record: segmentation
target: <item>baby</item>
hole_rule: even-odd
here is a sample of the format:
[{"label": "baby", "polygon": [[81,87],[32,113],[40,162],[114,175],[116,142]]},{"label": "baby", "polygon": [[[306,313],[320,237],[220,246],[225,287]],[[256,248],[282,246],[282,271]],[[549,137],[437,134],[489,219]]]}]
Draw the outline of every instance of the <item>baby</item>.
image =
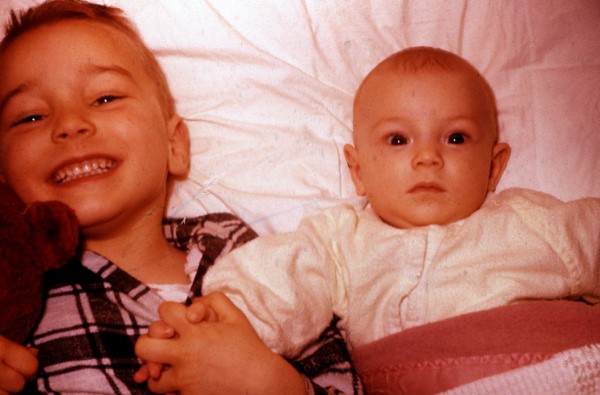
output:
[{"label": "baby", "polygon": [[[582,298],[595,304],[600,298],[600,199],[593,198],[564,203],[543,193],[517,188],[494,193],[509,159],[511,147],[498,141],[497,113],[493,91],[475,68],[462,58],[444,50],[417,46],[398,52],[377,65],[359,87],[354,102],[353,145],[345,145],[344,152],[357,194],[366,196],[369,205],[359,210],[344,205],[303,220],[296,232],[260,237],[220,260],[217,266],[209,270],[203,282],[204,293],[222,292],[246,313],[258,334],[271,349],[290,358],[316,339],[334,315],[340,317],[339,325],[351,347],[356,347],[412,327],[466,313],[534,299]],[[172,344],[194,350],[194,329],[211,323],[194,324],[183,320],[166,321],[180,336],[173,339],[141,339],[136,349],[143,358],[161,363],[172,362]],[[209,304],[200,301],[191,308],[196,320],[206,315],[215,319]],[[171,365],[170,376],[191,365]]]}]

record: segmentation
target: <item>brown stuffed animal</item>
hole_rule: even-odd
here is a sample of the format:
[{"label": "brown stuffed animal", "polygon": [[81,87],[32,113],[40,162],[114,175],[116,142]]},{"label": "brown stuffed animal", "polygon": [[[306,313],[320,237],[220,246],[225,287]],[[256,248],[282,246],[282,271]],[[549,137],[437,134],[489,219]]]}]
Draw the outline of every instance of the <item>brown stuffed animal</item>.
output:
[{"label": "brown stuffed animal", "polygon": [[59,267],[75,255],[78,243],[78,223],[73,211],[61,202],[42,202],[25,205],[7,185],[0,182],[0,334],[19,343],[23,343],[36,324],[42,309],[44,273],[49,269]]}]

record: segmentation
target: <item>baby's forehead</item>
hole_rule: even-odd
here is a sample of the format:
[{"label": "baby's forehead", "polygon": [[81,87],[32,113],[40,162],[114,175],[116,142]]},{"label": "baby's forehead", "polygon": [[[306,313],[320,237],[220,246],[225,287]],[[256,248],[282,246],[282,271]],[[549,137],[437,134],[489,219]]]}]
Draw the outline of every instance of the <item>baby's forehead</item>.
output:
[{"label": "baby's forehead", "polygon": [[398,52],[385,59],[375,66],[362,82],[361,88],[372,80],[400,78],[418,78],[424,75],[429,75],[433,73],[451,73],[473,79],[484,86],[485,90],[491,90],[485,80],[474,66],[462,57],[450,52],[436,48],[426,47],[413,47]]},{"label": "baby's forehead", "polygon": [[[471,108],[463,114],[480,114],[484,116],[488,125],[484,128],[489,131],[495,140],[497,136],[497,113],[493,93],[481,75],[468,69],[446,69],[440,68],[412,70],[407,70],[395,67],[387,67],[376,70],[366,79],[357,92],[353,110],[353,122],[355,129],[364,121],[372,116],[373,103],[382,100],[391,100],[398,95],[408,95],[407,90],[409,86],[413,89],[420,89],[420,81],[427,81],[425,86],[431,86],[436,80],[440,81],[439,90],[432,91],[426,87],[423,94],[436,96],[439,91],[442,98],[447,98],[447,94],[440,92],[456,92],[456,99],[465,104],[464,109]],[[441,78],[432,80],[428,79],[433,75]],[[437,98],[429,96],[433,101]],[[442,86],[447,81],[448,85]],[[453,109],[452,103],[448,103]]]},{"label": "baby's forehead", "polygon": [[386,67],[379,67],[373,70],[363,82],[356,93],[354,104],[355,109],[364,105],[369,105],[369,101],[384,95],[397,89],[401,89],[407,86],[414,86],[417,90],[421,82],[431,81],[431,77],[439,77],[440,82],[439,93],[443,89],[449,89],[440,85],[459,85],[461,92],[466,92],[474,101],[486,106],[490,111],[495,112],[495,101],[492,93],[485,81],[479,74],[468,69],[455,69],[433,68],[420,69],[416,70],[390,66]]}]

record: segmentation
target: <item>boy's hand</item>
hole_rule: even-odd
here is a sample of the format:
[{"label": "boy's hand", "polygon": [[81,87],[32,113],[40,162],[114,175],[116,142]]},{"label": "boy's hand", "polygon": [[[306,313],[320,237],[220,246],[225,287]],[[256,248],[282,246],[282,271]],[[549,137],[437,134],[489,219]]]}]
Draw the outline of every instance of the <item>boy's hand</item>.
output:
[{"label": "boy's hand", "polygon": [[[188,321],[195,324],[205,321],[217,321],[217,314],[207,305],[196,299],[185,311],[185,316]],[[151,379],[156,380],[160,378],[162,372],[165,367],[159,363],[150,361],[143,364],[134,375],[134,381],[138,383],[142,383]],[[166,339],[173,338],[176,334],[174,328],[162,321],[156,321],[149,326],[147,337],[154,339]]]},{"label": "boy's hand", "polygon": [[0,335],[0,395],[19,392],[24,388],[26,381],[31,380],[34,378],[38,368],[37,350],[25,347]]}]

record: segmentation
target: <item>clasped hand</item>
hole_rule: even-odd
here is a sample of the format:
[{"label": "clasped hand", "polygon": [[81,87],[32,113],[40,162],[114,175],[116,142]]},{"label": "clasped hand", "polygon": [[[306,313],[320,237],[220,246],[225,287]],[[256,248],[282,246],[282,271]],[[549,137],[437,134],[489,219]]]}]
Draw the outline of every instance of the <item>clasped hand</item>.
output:
[{"label": "clasped hand", "polygon": [[245,316],[227,297],[220,293],[215,293],[195,300],[189,308],[179,303],[167,302],[162,304],[159,309],[160,320],[151,324],[147,335],[141,336],[136,344],[135,352],[145,363],[134,376],[135,381],[140,383],[146,381],[150,390],[157,393],[206,394],[233,394],[296,393],[301,394],[305,391],[302,377],[282,358],[267,348],[258,336]]}]

